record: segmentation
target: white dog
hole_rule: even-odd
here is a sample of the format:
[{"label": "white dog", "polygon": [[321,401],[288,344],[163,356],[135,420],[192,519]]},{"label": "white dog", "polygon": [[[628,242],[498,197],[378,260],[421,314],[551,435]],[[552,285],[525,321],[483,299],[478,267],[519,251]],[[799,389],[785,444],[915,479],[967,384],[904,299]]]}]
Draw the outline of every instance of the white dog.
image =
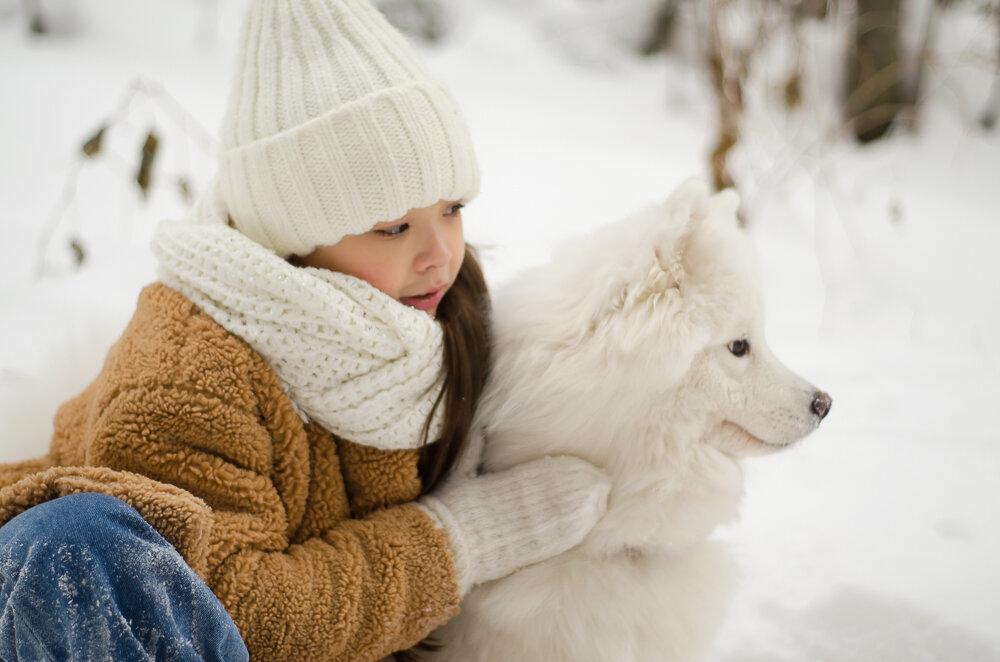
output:
[{"label": "white dog", "polygon": [[830,407],[830,398],[785,368],[770,352],[763,338],[760,287],[749,242],[736,225],[737,196],[731,192],[710,196],[704,184],[692,181],[681,186],[666,202],[571,245],[549,265],[528,272],[497,295],[495,309],[495,363],[478,421],[486,431],[485,470],[497,470],[546,455],[573,454],[607,470],[613,482],[607,513],[578,548],[471,591],[459,616],[436,633],[444,648],[431,659],[462,661],[648,661],[693,662],[704,655],[722,618],[733,571],[724,546],[707,538],[718,524],[735,519],[742,490],[741,457],[782,449],[815,429]]}]

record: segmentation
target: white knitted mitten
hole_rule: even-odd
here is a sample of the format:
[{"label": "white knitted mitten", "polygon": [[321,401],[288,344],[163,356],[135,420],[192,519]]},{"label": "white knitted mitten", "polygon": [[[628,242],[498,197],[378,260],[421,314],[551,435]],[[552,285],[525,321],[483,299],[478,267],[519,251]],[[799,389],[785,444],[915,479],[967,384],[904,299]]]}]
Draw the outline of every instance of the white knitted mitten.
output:
[{"label": "white knitted mitten", "polygon": [[474,585],[502,577],[524,566],[539,562],[571,548],[579,543],[604,514],[610,486],[608,477],[593,465],[574,457],[560,456],[531,461],[497,473],[474,477],[456,476],[434,492],[421,498],[417,505],[439,522],[448,536],[454,559],[459,587],[463,596]]}]

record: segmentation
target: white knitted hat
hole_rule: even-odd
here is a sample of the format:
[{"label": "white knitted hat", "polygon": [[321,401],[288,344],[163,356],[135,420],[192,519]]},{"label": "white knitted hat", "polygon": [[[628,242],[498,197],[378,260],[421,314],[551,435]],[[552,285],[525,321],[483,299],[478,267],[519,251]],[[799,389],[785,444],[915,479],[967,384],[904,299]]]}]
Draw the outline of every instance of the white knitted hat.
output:
[{"label": "white knitted hat", "polygon": [[367,232],[374,224],[398,219],[410,209],[428,206],[440,200],[468,201],[478,192],[479,172],[466,125],[453,99],[441,85],[430,78],[405,40],[367,0],[252,0],[240,45],[236,75],[221,132],[223,153],[210,204],[230,216],[242,233],[280,255],[307,254],[317,246],[334,244],[346,235]]}]

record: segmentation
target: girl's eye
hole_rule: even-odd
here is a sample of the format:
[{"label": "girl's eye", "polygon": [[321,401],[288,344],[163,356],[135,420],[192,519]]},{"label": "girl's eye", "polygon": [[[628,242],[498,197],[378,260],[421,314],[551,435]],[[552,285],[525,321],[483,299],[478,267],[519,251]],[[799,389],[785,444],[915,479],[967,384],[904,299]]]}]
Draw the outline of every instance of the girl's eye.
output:
[{"label": "girl's eye", "polygon": [[409,223],[401,223],[399,225],[383,229],[375,230],[376,233],[382,236],[396,236],[406,232],[409,228]]},{"label": "girl's eye", "polygon": [[444,215],[447,216],[453,216],[459,213],[463,209],[465,205],[461,203],[457,203],[452,205],[446,209]]},{"label": "girl's eye", "polygon": [[728,344],[728,349],[735,357],[742,357],[746,355],[750,352],[750,343],[745,339],[739,339]]}]

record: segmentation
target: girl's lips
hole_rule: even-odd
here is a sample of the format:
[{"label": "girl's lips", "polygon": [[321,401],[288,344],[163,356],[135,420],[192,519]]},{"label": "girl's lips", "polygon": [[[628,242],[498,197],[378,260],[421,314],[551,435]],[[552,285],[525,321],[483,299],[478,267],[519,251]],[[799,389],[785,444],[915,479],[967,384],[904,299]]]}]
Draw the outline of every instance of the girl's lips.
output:
[{"label": "girl's lips", "polygon": [[443,286],[425,294],[415,296],[403,297],[399,300],[405,304],[420,310],[428,311],[433,310],[438,306],[446,291]]}]

